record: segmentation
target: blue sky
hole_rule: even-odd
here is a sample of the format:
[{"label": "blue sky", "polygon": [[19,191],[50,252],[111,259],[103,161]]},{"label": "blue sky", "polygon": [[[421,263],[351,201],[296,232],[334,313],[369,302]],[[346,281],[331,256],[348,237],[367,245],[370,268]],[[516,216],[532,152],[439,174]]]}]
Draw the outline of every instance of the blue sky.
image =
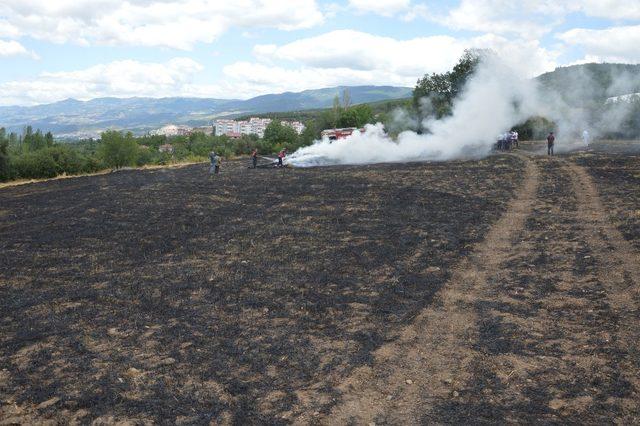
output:
[{"label": "blue sky", "polygon": [[88,99],[105,96],[191,96],[229,98],[247,98],[256,95],[348,84],[413,85],[422,74],[448,70],[467,47],[493,48],[516,72],[528,77],[568,64],[588,62],[640,62],[640,0],[600,0],[548,1],[466,0],[446,1],[392,0],[295,1],[267,0],[208,1],[203,0],[1,0],[0,5],[0,105],[47,103],[67,98]]}]

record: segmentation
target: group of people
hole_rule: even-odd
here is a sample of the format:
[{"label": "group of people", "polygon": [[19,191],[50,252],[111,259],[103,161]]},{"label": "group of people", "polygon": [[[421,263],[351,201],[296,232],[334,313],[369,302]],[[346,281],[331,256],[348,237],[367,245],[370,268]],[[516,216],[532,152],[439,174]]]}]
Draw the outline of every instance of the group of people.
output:
[{"label": "group of people", "polygon": [[518,131],[510,131],[502,134],[498,136],[496,146],[497,150],[510,150],[513,146],[518,147],[519,142],[518,141]]},{"label": "group of people", "polygon": [[[219,174],[221,165],[222,157],[218,155],[212,150],[209,155],[210,163],[210,168],[209,173],[213,175],[214,174]],[[284,159],[287,153],[287,149],[283,148],[278,154],[278,162],[276,167],[284,167]],[[251,153],[251,168],[257,168],[258,156],[258,150],[254,148]]]}]

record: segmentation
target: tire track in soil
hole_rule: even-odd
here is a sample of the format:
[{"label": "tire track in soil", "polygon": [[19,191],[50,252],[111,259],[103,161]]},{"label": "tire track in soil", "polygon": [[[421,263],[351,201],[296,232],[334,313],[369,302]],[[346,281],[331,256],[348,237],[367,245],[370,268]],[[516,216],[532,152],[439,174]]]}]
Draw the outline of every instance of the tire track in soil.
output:
[{"label": "tire track in soil", "polygon": [[480,322],[476,354],[469,367],[474,373],[459,391],[460,397],[441,401],[434,414],[422,417],[423,421],[486,423],[500,421],[522,423],[541,422],[550,423],[579,421],[584,424],[633,424],[639,422],[638,374],[640,370],[637,345],[638,337],[638,255],[609,222],[592,181],[582,168],[562,160],[537,158],[541,171],[541,183],[533,211],[518,239],[512,256],[505,257],[500,273],[488,280],[492,284],[489,294],[473,303]]},{"label": "tire track in soil", "polygon": [[538,185],[538,168],[533,162],[521,156],[525,163],[525,177],[523,186],[502,216],[489,231],[486,237],[452,272],[451,278],[435,298],[433,304],[418,315],[412,324],[404,329],[398,340],[380,347],[374,354],[373,365],[358,368],[338,388],[342,396],[341,401],[327,417],[311,418],[305,414],[296,419],[295,424],[317,423],[326,424],[365,424],[369,423],[416,424],[422,423],[425,415],[432,418],[431,408],[438,406],[439,401],[454,398],[454,387],[471,379],[470,369],[475,358],[474,345],[478,338],[478,319],[474,310],[469,308],[487,288],[487,277],[497,274],[502,259],[512,252],[512,240],[523,225],[532,208]]},{"label": "tire track in soil", "polygon": [[629,407],[631,412],[625,420],[640,422],[640,402],[638,402],[640,387],[640,331],[638,324],[640,317],[640,255],[632,245],[612,223],[607,214],[594,182],[585,169],[572,162],[567,165],[574,178],[574,186],[579,202],[583,207],[582,216],[586,224],[591,225],[592,231],[587,234],[587,242],[601,255],[599,259],[598,278],[605,286],[610,304],[617,314],[619,321],[615,336],[621,356],[618,362],[625,380],[629,381],[635,391],[633,403]]}]

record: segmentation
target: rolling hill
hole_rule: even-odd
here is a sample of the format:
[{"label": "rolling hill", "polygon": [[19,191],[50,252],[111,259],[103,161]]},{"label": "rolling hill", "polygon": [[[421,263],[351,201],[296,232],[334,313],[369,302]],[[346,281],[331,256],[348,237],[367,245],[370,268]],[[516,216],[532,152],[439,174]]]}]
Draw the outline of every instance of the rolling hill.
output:
[{"label": "rolling hill", "polygon": [[14,106],[0,107],[0,127],[4,127],[9,131],[19,132],[25,124],[51,132],[60,137],[84,137],[95,136],[107,129],[125,129],[140,134],[170,123],[192,125],[204,125],[216,118],[237,116],[251,114],[313,109],[330,107],[336,94],[342,93],[345,88],[349,90],[353,104],[366,103],[407,97],[411,95],[412,88],[385,86],[341,86],[293,93],[289,92],[259,96],[248,100],[197,98],[101,98],[85,101],[70,99],[50,104],[25,107]]},{"label": "rolling hill", "polygon": [[609,98],[640,92],[640,65],[603,63],[591,63],[557,68],[553,71],[535,77],[545,91],[559,94],[570,107],[583,107],[592,104],[602,104]]}]

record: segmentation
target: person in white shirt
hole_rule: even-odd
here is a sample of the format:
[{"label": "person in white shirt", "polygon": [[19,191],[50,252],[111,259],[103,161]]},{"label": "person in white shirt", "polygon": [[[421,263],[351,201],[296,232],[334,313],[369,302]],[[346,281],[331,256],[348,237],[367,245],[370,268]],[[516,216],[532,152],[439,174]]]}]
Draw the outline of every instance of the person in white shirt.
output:
[{"label": "person in white shirt", "polygon": [[585,129],[583,132],[582,136],[583,142],[585,146],[589,146],[589,141],[590,137],[589,132]]}]

